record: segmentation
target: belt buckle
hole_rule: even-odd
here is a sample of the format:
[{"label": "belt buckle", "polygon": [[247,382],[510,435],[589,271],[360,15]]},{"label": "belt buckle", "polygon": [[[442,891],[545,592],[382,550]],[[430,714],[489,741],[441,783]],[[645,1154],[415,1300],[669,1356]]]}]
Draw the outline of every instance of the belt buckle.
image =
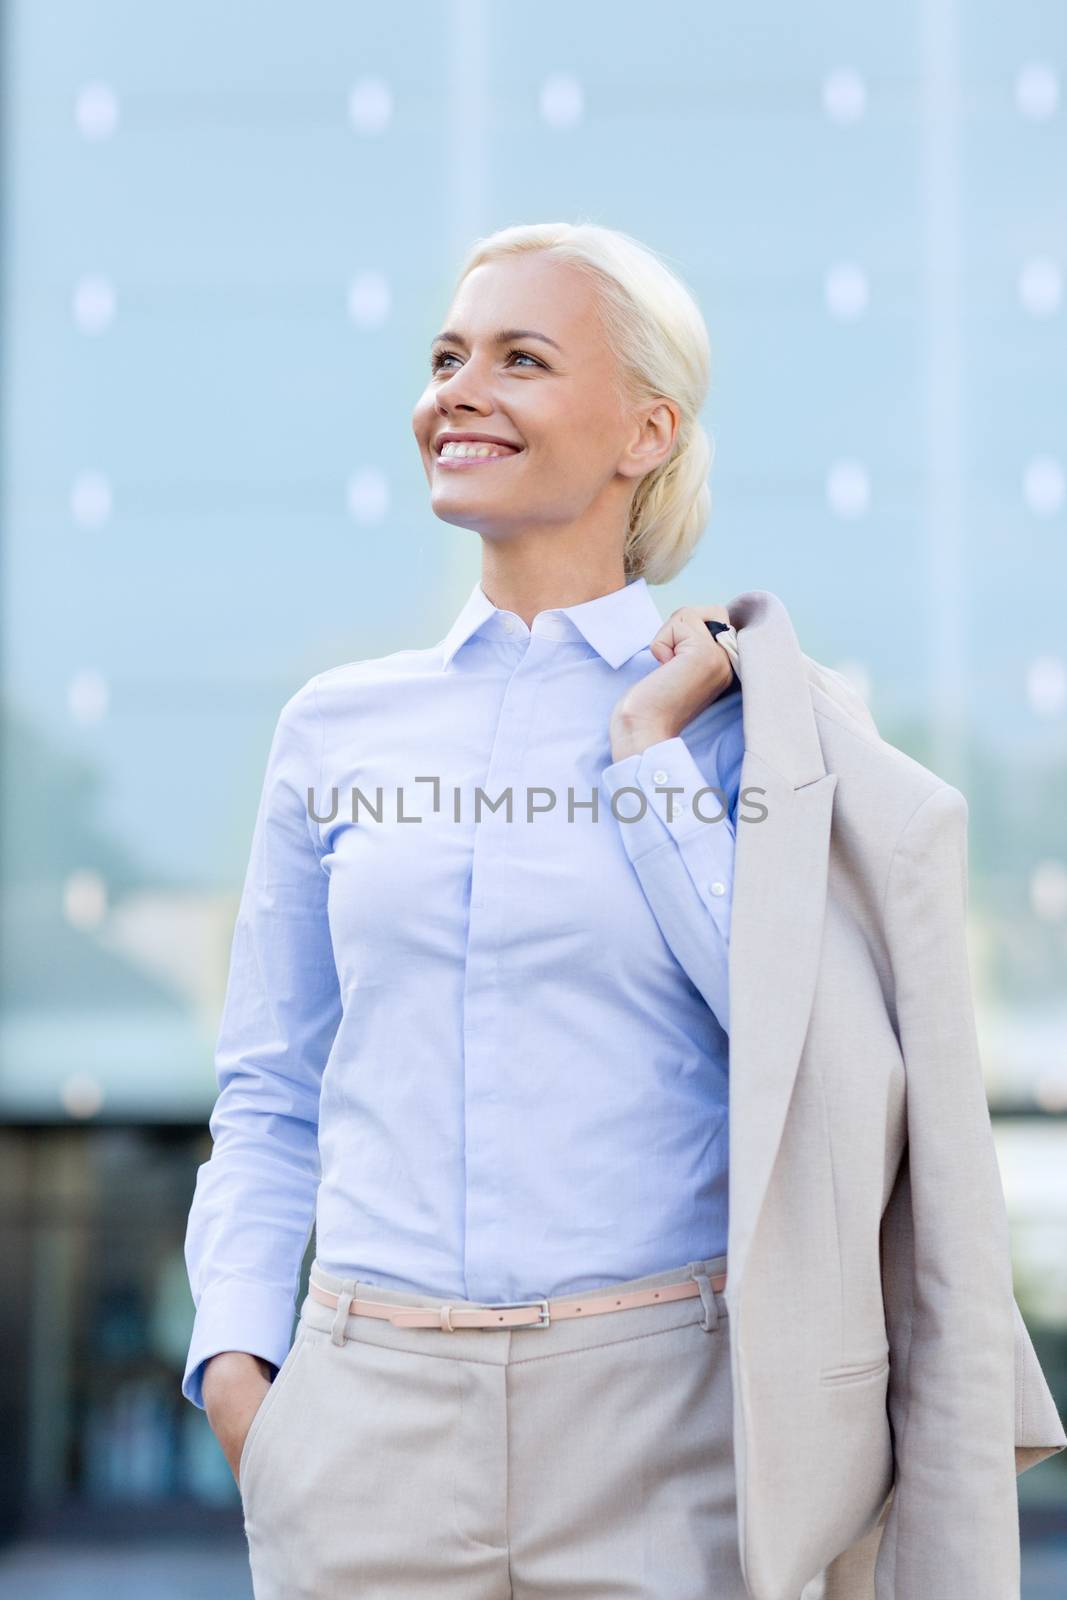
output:
[{"label": "belt buckle", "polygon": [[549,1303],[547,1297],[537,1300],[509,1302],[498,1302],[486,1308],[491,1310],[502,1309],[512,1309],[526,1307],[540,1307],[538,1319],[527,1322],[508,1325],[512,1327],[550,1327]]}]

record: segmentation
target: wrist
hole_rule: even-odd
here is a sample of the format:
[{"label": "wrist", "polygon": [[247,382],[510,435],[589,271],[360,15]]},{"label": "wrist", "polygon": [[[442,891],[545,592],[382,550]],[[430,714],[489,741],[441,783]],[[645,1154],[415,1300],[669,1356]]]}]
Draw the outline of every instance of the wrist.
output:
[{"label": "wrist", "polygon": [[641,753],[650,746],[676,736],[677,729],[661,721],[652,722],[632,719],[624,716],[612,721],[610,733],[612,761],[617,762],[632,754]]},{"label": "wrist", "polygon": [[249,1352],[232,1350],[219,1352],[208,1358],[204,1364],[201,1387],[205,1391],[219,1382],[224,1382],[227,1376],[238,1376],[254,1368],[264,1377],[272,1381],[276,1371],[275,1366],[264,1358]]}]

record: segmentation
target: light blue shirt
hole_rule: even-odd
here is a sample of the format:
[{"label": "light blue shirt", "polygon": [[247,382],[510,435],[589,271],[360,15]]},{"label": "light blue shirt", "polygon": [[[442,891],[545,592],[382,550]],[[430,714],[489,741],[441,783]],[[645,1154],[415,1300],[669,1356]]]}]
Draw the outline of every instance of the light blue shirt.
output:
[{"label": "light blue shirt", "polygon": [[339,666],[316,675],[282,707],[270,750],[238,913],[215,1060],[220,1091],[210,1119],[213,1155],[199,1167],[184,1247],[196,1312],[182,1393],[202,1407],[202,1363],[219,1350],[246,1350],[279,1366],[290,1346],[302,1262],[314,1221],[317,1258],[326,1271],[376,1284],[492,1303],[540,1298],[618,1282],[727,1251],[728,945],[738,787],[743,747],[740,691],[726,693],[675,736],[612,763],[608,723],[617,700],[659,664],[648,647],[663,621],[643,578],[616,591],[524,621],[474,588],[442,643]]}]

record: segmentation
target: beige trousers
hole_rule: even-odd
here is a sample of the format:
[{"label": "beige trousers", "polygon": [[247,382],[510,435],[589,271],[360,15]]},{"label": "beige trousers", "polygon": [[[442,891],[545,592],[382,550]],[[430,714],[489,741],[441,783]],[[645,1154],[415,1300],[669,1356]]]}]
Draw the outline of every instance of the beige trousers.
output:
[{"label": "beige trousers", "polygon": [[[730,1364],[725,1295],[707,1295],[525,1329],[402,1328],[304,1298],[294,1345],[252,1421],[238,1471],[256,1600],[573,1600],[746,1600],[737,1551]],[[592,1290],[591,1297],[724,1269],[725,1256]],[[369,1298],[443,1305],[449,1297],[363,1285]],[[313,1280],[337,1293],[356,1287],[314,1264]]]}]

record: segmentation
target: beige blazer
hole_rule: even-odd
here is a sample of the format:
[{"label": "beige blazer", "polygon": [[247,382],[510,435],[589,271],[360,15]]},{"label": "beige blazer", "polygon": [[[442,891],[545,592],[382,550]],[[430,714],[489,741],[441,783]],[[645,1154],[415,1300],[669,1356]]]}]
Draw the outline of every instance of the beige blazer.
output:
[{"label": "beige blazer", "polygon": [[[730,957],[729,1219],[727,1285],[741,1566],[751,1600],[796,1600],[805,1585],[828,1600],[1012,1600],[1020,1593],[1017,1474],[1067,1445],[1065,1433],[1014,1297],[1007,1217],[981,1070],[965,939],[968,807],[963,793],[881,738],[866,705],[844,679],[802,653],[786,608],[774,593],[753,589],[727,604],[738,637],[745,747],[740,779]],[[643,884],[669,940],[672,914],[650,877]]]}]

